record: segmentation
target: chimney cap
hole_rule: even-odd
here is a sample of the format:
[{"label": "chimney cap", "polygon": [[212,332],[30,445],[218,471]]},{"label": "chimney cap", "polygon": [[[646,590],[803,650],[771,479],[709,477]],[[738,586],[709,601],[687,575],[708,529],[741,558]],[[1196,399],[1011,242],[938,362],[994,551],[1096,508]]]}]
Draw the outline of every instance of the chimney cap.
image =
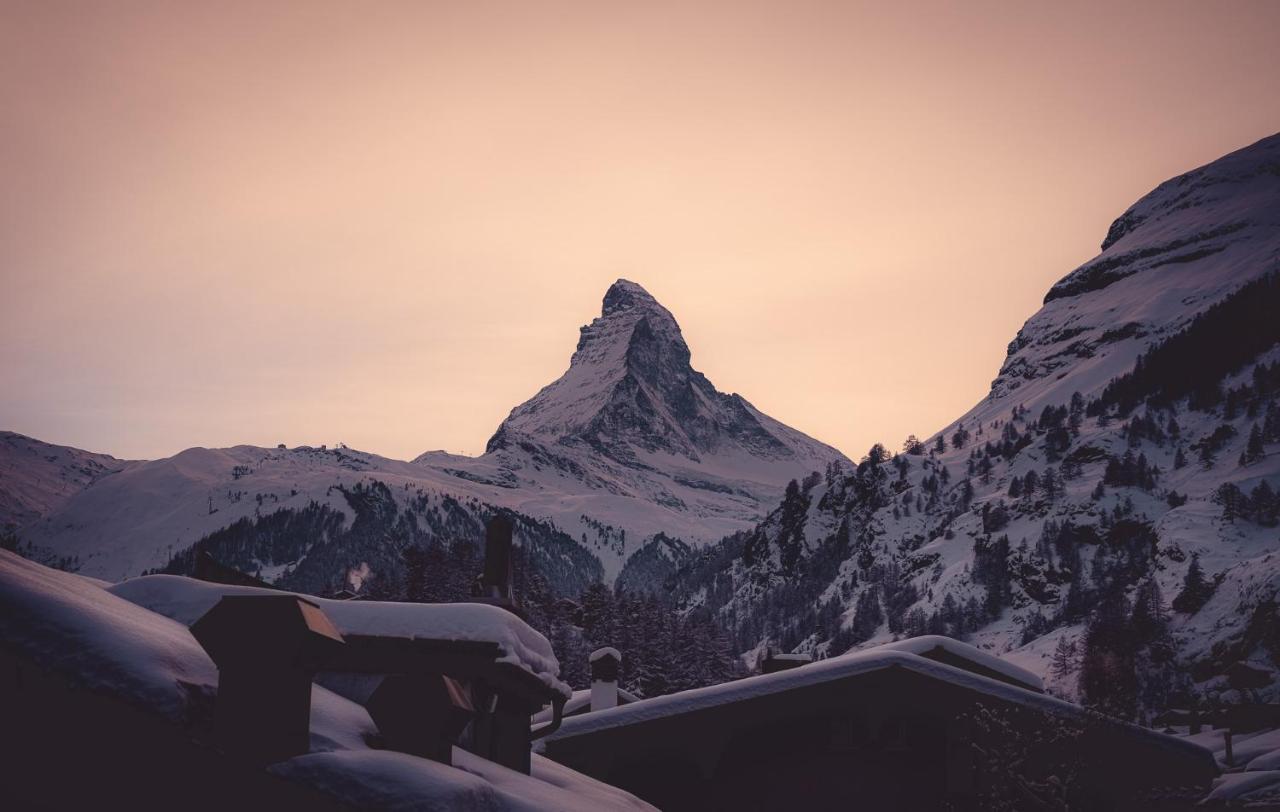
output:
[{"label": "chimney cap", "polygon": [[344,643],[344,638],[317,604],[290,593],[260,595],[226,595],[190,627],[191,633],[217,666],[273,663],[314,663]]},{"label": "chimney cap", "polygon": [[620,652],[615,648],[605,646],[594,651],[589,655],[588,660],[591,664],[607,657],[611,658],[620,663],[622,658]]}]

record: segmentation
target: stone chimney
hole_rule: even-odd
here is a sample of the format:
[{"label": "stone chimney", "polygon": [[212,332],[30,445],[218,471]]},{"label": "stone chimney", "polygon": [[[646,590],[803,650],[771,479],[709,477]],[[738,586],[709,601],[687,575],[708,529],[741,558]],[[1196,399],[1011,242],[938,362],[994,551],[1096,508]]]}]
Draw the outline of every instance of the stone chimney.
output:
[{"label": "stone chimney", "polygon": [[513,597],[513,573],[512,564],[513,524],[508,518],[499,515],[490,519],[486,526],[486,533],[483,570],[473,583],[471,602],[484,603],[505,609],[523,620],[528,617]]},{"label": "stone chimney", "polygon": [[590,708],[592,712],[618,706],[618,679],[621,660],[621,655],[616,648],[604,647],[592,652],[589,657],[591,673],[591,687]]},{"label": "stone chimney", "polygon": [[309,752],[312,680],[325,661],[346,644],[343,637],[316,604],[291,594],[225,596],[189,629],[219,669],[219,678],[213,731],[220,747],[232,757],[266,765]]}]

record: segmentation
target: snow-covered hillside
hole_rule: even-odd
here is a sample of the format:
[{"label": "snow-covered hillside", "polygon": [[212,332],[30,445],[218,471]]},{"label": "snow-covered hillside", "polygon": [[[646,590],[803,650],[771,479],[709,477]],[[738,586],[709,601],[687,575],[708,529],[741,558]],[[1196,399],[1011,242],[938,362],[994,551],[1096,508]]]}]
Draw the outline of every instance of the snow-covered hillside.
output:
[{"label": "snow-covered hillside", "polygon": [[0,531],[9,526],[18,527],[55,510],[76,494],[108,474],[126,467],[129,463],[104,454],[96,454],[65,446],[52,445],[10,431],[0,431]]},{"label": "snow-covered hillside", "polygon": [[[481,538],[484,518],[501,509],[521,517],[516,534],[528,544],[536,535],[543,566],[553,587],[574,595],[591,579],[615,576],[631,553],[656,535],[705,544],[753,526],[781,496],[787,481],[844,456],[761,413],[740,396],[722,394],[690,366],[690,352],[672,315],[637,284],[619,280],[605,295],[602,315],[584,329],[567,373],[511,413],[478,459],[430,452],[409,463],[341,447],[189,449],[167,459],[128,464],[70,449],[54,449],[69,462],[53,463],[53,450],[25,456],[1,444],[0,495],[18,494],[14,515],[27,553],[103,578],[120,579],[167,566],[203,539],[222,560],[293,588],[316,591],[346,586],[358,589],[396,567],[405,544]],[[67,477],[72,462],[94,476]]]},{"label": "snow-covered hillside", "polygon": [[[896,456],[875,448],[857,467],[835,465],[795,484],[769,518],[751,532],[685,557],[674,582],[684,605],[709,607],[735,632],[741,651],[767,645],[820,654],[929,631],[966,636],[1041,674],[1060,693],[1076,691],[1085,628],[1100,625],[1099,613],[1122,612],[1115,620],[1136,627],[1150,613],[1175,612],[1126,655],[1146,659],[1143,691],[1195,691],[1211,697],[1228,688],[1223,672],[1239,661],[1273,675],[1280,667],[1280,530],[1280,245],[1280,136],[1274,136],[1158,186],[1114,222],[1099,254],[1050,289],[1043,308],[1020,330],[986,399],[927,441],[910,438]],[[1172,648],[1174,664],[1166,680],[1164,654]],[[1144,695],[1138,704],[1153,707],[1160,699]]]}]

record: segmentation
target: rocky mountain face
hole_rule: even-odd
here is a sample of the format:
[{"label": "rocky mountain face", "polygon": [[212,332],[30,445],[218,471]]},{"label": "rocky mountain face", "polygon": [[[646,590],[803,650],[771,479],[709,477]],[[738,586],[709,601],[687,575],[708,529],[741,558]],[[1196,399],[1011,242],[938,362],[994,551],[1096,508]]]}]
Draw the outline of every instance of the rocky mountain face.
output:
[{"label": "rocky mountain face", "polygon": [[623,464],[635,465],[643,453],[664,453],[696,463],[706,456],[735,452],[770,460],[798,460],[802,463],[838,458],[839,452],[786,430],[754,409],[742,396],[723,394],[690,365],[690,351],[673,316],[639,285],[620,279],[605,294],[601,316],[583,329],[567,373],[513,410],[487,445],[490,452],[512,448],[529,441],[589,448]]},{"label": "rocky mountain face", "polygon": [[987,398],[934,437],[907,440],[897,454],[875,447],[856,466],[837,463],[790,485],[782,501],[758,527],[664,565],[665,588],[682,607],[713,613],[749,656],[766,646],[824,656],[906,635],[935,632],[965,637],[1045,676],[1052,689],[1133,717],[1191,695],[1214,700],[1252,692],[1276,698],[1280,657],[1280,318],[1280,136],[1273,136],[1157,187],[1114,221],[1097,256],[1052,286],[1041,309],[1017,334]]},{"label": "rocky mountain face", "polygon": [[[499,511],[511,515],[525,552],[557,593],[576,596],[592,581],[614,578],[630,555],[652,538],[686,544],[709,543],[755,525],[781,496],[788,480],[843,458],[839,452],[769,418],[740,396],[720,393],[690,365],[689,349],[672,315],[637,284],[620,279],[605,295],[601,316],[584,328],[567,373],[510,413],[478,459],[430,452],[409,463],[341,447],[190,449],[167,459],[127,464],[63,448],[56,464],[33,452],[0,473],[0,494],[25,494],[12,513],[28,554],[113,581],[158,568],[188,572],[199,550],[225,563],[295,589],[322,593],[342,588],[381,589],[398,577],[405,549],[481,539],[483,520]],[[36,493],[23,482],[55,483]]]}]

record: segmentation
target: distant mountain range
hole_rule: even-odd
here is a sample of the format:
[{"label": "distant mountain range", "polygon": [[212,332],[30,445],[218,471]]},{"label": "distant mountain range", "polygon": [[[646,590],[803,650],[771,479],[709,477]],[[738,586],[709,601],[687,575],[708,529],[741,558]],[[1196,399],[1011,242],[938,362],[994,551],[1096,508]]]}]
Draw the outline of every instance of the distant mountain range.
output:
[{"label": "distant mountain range", "polygon": [[345,587],[368,591],[397,571],[405,547],[481,537],[482,520],[498,511],[512,515],[528,556],[561,595],[575,596],[596,579],[658,592],[686,612],[698,609],[716,618],[749,657],[767,647],[821,656],[926,631],[967,638],[1041,674],[1060,694],[1078,691],[1084,641],[1107,611],[1135,629],[1154,611],[1160,631],[1123,655],[1143,659],[1143,707],[1154,707],[1178,690],[1219,698],[1237,690],[1228,673],[1280,671],[1280,134],[1161,184],[1114,221],[1097,256],[1056,283],[1013,341],[986,398],[941,431],[870,451],[857,462],[765,415],[740,396],[721,393],[690,365],[690,351],[673,316],[637,284],[620,279],[605,294],[601,316],[584,328],[566,374],[511,412],[476,459],[431,451],[408,463],[340,447],[190,449],[164,461],[126,462],[8,434],[0,436],[0,523],[12,524],[24,553],[99,577],[119,580],[157,567],[183,572],[197,550],[271,581],[312,592]]}]

